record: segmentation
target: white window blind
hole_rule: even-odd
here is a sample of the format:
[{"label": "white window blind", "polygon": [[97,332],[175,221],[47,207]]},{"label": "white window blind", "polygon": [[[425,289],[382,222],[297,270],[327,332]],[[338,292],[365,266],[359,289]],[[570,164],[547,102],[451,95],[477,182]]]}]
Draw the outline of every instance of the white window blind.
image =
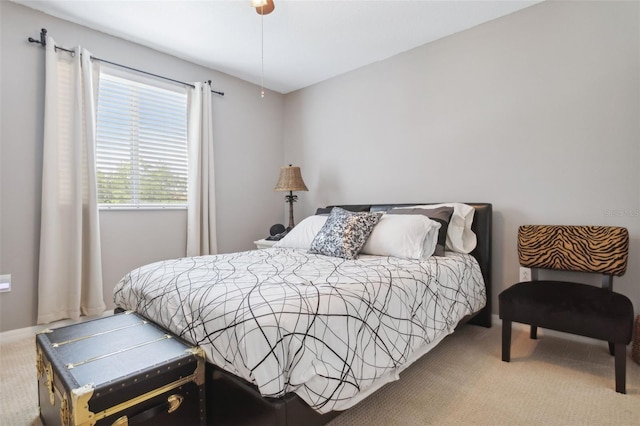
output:
[{"label": "white window blind", "polygon": [[168,207],[187,206],[187,95],[183,88],[165,88],[160,83],[144,81],[137,77],[125,78],[118,74],[102,70],[99,83],[97,114],[97,138],[96,157],[98,201],[102,208],[115,207]]}]

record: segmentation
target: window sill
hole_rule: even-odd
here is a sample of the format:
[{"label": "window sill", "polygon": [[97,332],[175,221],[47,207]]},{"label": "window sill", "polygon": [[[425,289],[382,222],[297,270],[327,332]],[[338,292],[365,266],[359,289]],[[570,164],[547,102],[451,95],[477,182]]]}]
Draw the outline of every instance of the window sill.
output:
[{"label": "window sill", "polygon": [[147,210],[145,211],[154,210],[187,210],[187,205],[178,205],[174,206],[168,205],[147,205],[143,206],[129,205],[99,205],[98,208],[99,211],[118,211],[123,210],[127,211],[140,210]]}]

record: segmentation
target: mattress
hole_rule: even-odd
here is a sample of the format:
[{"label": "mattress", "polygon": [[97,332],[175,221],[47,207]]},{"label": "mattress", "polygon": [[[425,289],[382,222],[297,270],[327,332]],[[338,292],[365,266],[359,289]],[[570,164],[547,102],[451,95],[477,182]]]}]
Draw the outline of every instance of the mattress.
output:
[{"label": "mattress", "polygon": [[362,255],[353,260],[310,254],[304,250],[271,248],[244,252],[161,261],[135,269],[123,277],[114,290],[114,303],[123,309],[135,311],[203,349],[208,361],[256,385],[263,396],[278,397],[293,391],[319,413],[347,409],[387,382],[397,378],[399,372],[453,331],[461,318],[482,308],[486,302],[485,285],[478,265],[473,256],[447,252],[447,257],[434,257],[423,261],[377,256]]}]

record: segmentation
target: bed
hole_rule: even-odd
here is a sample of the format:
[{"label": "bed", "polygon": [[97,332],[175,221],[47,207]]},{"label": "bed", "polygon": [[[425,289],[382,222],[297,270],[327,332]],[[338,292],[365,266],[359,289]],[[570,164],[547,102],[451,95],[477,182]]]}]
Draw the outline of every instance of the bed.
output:
[{"label": "bed", "polygon": [[[314,253],[305,249],[282,247],[213,256],[169,260],[144,266],[126,274],[113,291],[117,310],[134,310],[177,335],[203,348],[207,356],[207,413],[210,424],[253,424],[270,425],[323,424],[398,377],[399,373],[461,325],[468,323],[491,327],[491,241],[492,205],[487,203],[463,203],[473,207],[473,217],[467,225],[474,235],[474,248],[468,255],[446,251],[446,256],[410,259],[361,253],[356,260]],[[413,213],[400,210],[417,204],[394,204],[328,206],[325,211],[370,212],[363,215],[382,217],[380,212]]]}]

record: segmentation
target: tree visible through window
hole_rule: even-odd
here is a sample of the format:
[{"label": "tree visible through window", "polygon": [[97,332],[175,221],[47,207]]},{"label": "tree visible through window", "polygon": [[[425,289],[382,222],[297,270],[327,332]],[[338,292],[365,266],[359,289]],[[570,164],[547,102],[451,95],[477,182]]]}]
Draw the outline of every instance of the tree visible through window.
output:
[{"label": "tree visible through window", "polygon": [[187,95],[182,88],[171,89],[103,72],[100,77],[97,112],[97,139],[96,158],[98,201],[102,206],[141,207],[187,206]]}]

